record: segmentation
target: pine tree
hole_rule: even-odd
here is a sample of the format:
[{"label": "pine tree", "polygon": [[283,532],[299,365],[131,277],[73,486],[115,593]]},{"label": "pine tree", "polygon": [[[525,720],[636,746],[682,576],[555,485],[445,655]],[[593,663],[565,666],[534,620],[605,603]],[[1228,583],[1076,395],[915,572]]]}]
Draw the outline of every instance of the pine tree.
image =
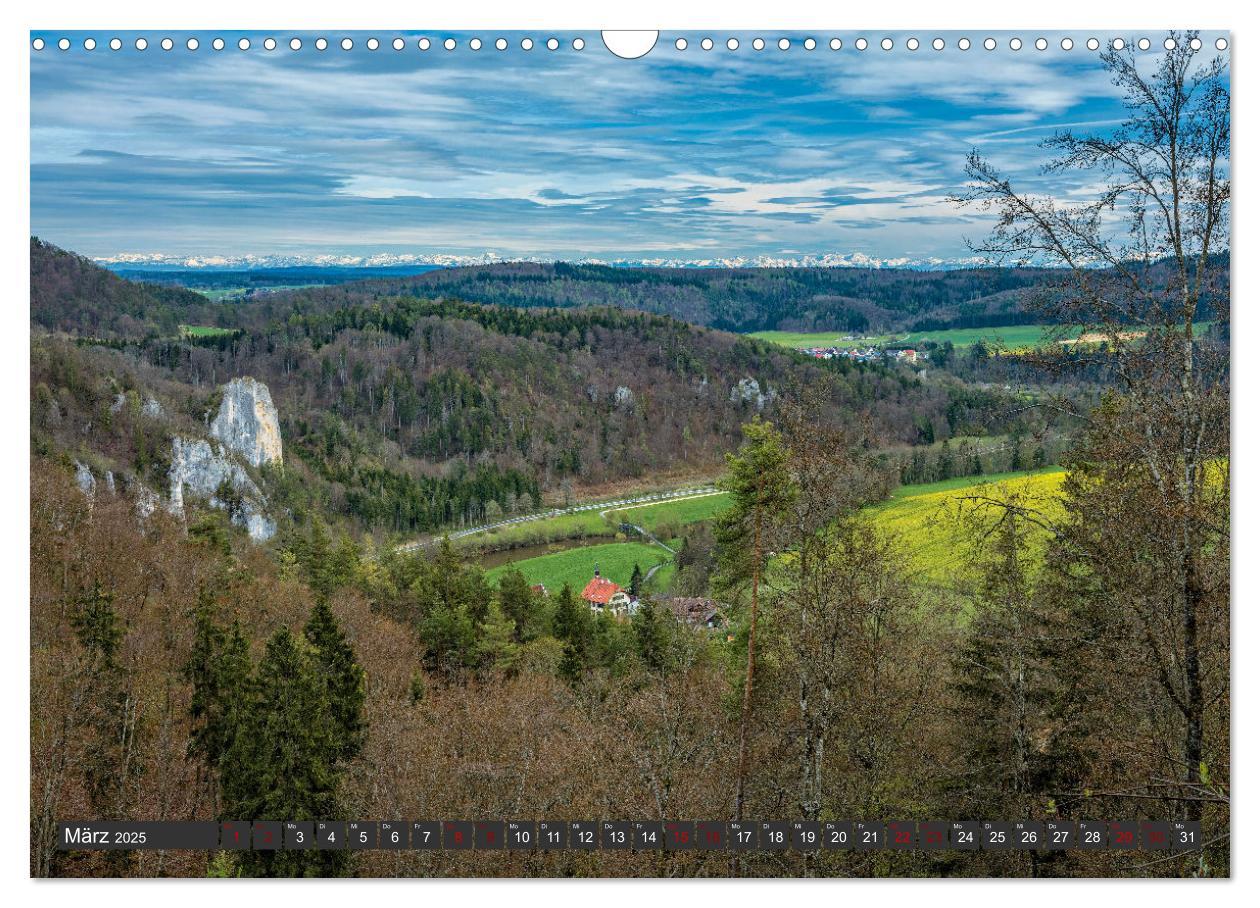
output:
[{"label": "pine tree", "polygon": [[519,646],[515,640],[516,628],[513,621],[506,615],[497,603],[492,603],[486,619],[481,625],[481,635],[477,646],[482,668],[494,672],[513,672],[519,657]]},{"label": "pine tree", "polygon": [[317,599],[304,632],[306,639],[312,646],[317,671],[324,681],[331,710],[337,725],[341,759],[348,762],[361,752],[366,733],[362,712],[365,698],[365,679],[364,672],[338,624],[326,599]]},{"label": "pine tree", "polygon": [[114,594],[104,589],[99,581],[94,581],[92,587],[78,599],[69,620],[86,655],[81,671],[91,692],[78,719],[90,731],[84,754],[88,799],[94,815],[102,819],[122,819],[127,815],[129,792],[143,770],[139,755],[135,753],[136,705],[129,675],[116,659],[124,635],[114,608]]},{"label": "pine tree", "polygon": [[206,781],[212,785],[221,760],[236,731],[246,704],[248,682],[252,669],[247,643],[238,622],[234,622],[229,633],[214,622],[213,603],[204,595],[195,617],[194,643],[184,674],[192,685],[190,708],[192,724],[189,754],[203,761],[206,771]]}]

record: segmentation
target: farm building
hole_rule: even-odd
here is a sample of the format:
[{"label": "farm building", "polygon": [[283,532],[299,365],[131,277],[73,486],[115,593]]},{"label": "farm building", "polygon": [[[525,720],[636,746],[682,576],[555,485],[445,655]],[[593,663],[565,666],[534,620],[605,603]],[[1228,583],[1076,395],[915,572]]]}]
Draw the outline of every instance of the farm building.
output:
[{"label": "farm building", "polygon": [[701,627],[709,629],[717,629],[726,626],[726,620],[722,613],[722,605],[716,600],[704,597],[670,597],[657,600],[660,605],[671,613],[676,619],[694,627]]}]

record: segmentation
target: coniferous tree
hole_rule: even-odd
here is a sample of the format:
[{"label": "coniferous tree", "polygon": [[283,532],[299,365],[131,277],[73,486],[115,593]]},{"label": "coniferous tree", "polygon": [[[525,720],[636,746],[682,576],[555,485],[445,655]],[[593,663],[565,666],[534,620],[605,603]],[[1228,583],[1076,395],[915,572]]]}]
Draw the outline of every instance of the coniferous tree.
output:
[{"label": "coniferous tree", "polygon": [[662,672],[666,666],[670,641],[669,630],[661,614],[651,599],[643,600],[633,619],[633,624],[637,652],[646,667],[652,672]]},{"label": "coniferous tree", "polygon": [[756,635],[760,586],[768,550],[767,543],[776,519],[789,505],[796,494],[787,471],[788,456],[781,434],[771,425],[757,418],[743,427],[745,442],[738,452],[727,455],[728,475],[722,484],[730,493],[731,506],[717,519],[715,534],[718,546],[718,585],[726,594],[734,593],[745,587],[749,590],[748,640],[740,730],[739,760],[737,769],[735,819],[742,819],[747,761],[748,739],[756,658]]},{"label": "coniferous tree", "polygon": [[570,586],[566,583],[557,597],[553,623],[553,634],[564,646],[563,657],[560,667],[561,675],[571,682],[576,681],[587,664],[592,634],[590,610],[573,592]]},{"label": "coniferous tree", "polygon": [[498,603],[503,613],[513,622],[513,636],[517,643],[526,642],[537,634],[536,622],[541,603],[539,596],[535,594],[527,580],[519,570],[511,567],[499,579]]},{"label": "coniferous tree", "polygon": [[304,631],[305,638],[312,646],[316,670],[325,683],[330,707],[337,725],[341,760],[349,761],[360,753],[367,733],[362,713],[366,694],[364,671],[357,661],[353,650],[339,626],[327,600],[320,598],[316,602]]},{"label": "coniferous tree", "polygon": [[[342,812],[339,794],[342,772],[340,757],[342,753],[341,725],[328,698],[327,686],[321,676],[315,649],[284,627],[273,635],[249,684],[248,706],[220,762],[220,781],[223,797],[221,816],[226,819],[313,820],[338,818]],[[277,876],[338,875],[347,867],[344,851],[244,851],[240,857],[242,870],[249,875]]]},{"label": "coniferous tree", "polygon": [[640,565],[636,562],[633,567],[629,585],[629,593],[632,598],[637,598],[640,596],[643,582],[643,574],[641,570]]}]

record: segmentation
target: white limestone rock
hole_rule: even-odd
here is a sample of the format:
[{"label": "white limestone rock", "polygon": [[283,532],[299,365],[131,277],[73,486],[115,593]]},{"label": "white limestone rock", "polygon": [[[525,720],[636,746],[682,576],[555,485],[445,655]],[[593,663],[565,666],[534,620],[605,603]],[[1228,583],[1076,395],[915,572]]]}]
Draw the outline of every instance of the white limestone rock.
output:
[{"label": "white limestone rock", "polygon": [[96,485],[96,481],[89,467],[76,459],[74,463],[75,469],[75,481],[82,493],[90,498],[94,496]]},{"label": "white limestone rock", "polygon": [[729,398],[732,403],[750,402],[754,404],[759,411],[763,409],[767,403],[771,402],[776,398],[776,393],[772,388],[763,393],[757,380],[750,377],[744,377],[731,389]]},{"label": "white limestone rock", "polygon": [[238,453],[255,468],[268,464],[282,463],[282,444],[277,412],[266,385],[249,377],[232,379],[225,387],[219,411],[210,428],[210,435],[219,440],[230,450]]},{"label": "white limestone rock", "polygon": [[[175,437],[172,443],[172,463],[170,472],[169,509],[174,514],[183,517],[185,496],[190,495],[206,499],[211,507],[229,510],[232,522],[245,528],[254,541],[265,541],[275,534],[275,523],[264,514],[266,500],[259,488],[240,465],[232,461],[226,448],[214,446],[206,440]],[[225,482],[233,491],[232,502],[222,500],[218,494]],[[276,445],[280,441],[277,432]]]}]

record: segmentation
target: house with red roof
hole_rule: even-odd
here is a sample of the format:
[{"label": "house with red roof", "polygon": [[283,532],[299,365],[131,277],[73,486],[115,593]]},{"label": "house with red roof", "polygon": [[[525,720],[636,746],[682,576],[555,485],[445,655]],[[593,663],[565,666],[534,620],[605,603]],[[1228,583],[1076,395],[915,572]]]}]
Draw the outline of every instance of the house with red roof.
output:
[{"label": "house with red roof", "polygon": [[608,611],[616,615],[624,611],[630,606],[630,597],[617,583],[602,577],[596,564],[593,577],[583,590],[581,595],[582,599],[588,603],[592,611]]}]

